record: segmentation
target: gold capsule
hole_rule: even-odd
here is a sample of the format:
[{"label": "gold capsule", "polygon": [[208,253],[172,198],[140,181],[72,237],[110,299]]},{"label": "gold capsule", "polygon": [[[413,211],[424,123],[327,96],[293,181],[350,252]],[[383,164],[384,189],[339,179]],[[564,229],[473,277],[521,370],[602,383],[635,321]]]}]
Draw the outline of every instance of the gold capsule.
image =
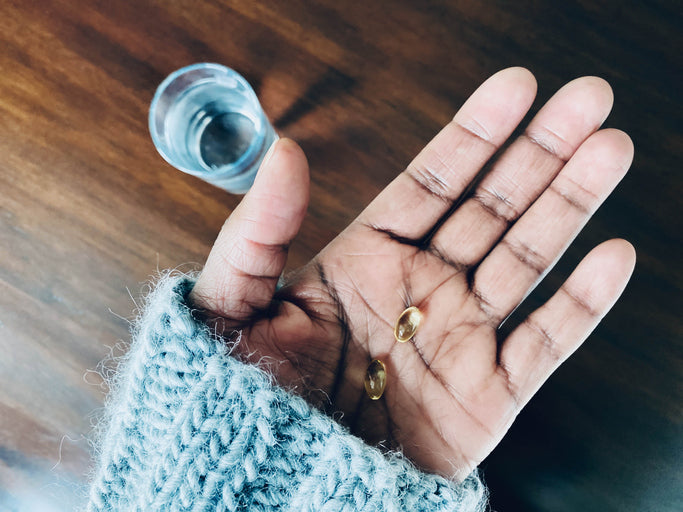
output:
[{"label": "gold capsule", "polygon": [[394,330],[394,334],[397,341],[403,343],[408,341],[415,335],[422,320],[422,314],[418,308],[414,306],[411,306],[403,311],[397,321]]},{"label": "gold capsule", "polygon": [[383,362],[375,358],[370,364],[367,369],[364,382],[364,386],[367,394],[373,400],[378,400],[382,395],[385,389],[386,383],[386,368]]}]

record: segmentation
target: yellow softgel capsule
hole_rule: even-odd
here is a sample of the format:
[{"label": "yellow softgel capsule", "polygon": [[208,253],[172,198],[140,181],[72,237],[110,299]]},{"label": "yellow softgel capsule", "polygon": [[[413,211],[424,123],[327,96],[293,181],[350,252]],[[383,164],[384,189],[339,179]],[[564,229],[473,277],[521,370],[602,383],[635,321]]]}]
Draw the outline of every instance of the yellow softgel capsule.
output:
[{"label": "yellow softgel capsule", "polygon": [[364,382],[364,386],[367,394],[372,400],[378,400],[382,395],[385,389],[386,383],[386,368],[383,362],[375,358],[369,365],[367,369]]},{"label": "yellow softgel capsule", "polygon": [[403,343],[408,341],[415,335],[422,320],[423,315],[417,307],[411,306],[403,311],[397,321],[394,330],[394,334],[397,341]]}]

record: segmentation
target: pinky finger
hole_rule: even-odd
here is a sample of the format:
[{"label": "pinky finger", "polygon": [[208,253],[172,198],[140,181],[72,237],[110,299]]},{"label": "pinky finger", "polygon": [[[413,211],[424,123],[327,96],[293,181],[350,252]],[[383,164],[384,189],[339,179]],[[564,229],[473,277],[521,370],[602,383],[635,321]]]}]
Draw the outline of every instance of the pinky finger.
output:
[{"label": "pinky finger", "polygon": [[499,364],[508,381],[508,387],[518,400],[520,408],[528,401],[555,369],[575,351],[595,328],[621,295],[632,273],[635,263],[635,252],[631,244],[623,240],[616,239],[605,242],[593,249],[582,261],[558,291],[549,301],[530,315],[510,334],[501,347]]}]

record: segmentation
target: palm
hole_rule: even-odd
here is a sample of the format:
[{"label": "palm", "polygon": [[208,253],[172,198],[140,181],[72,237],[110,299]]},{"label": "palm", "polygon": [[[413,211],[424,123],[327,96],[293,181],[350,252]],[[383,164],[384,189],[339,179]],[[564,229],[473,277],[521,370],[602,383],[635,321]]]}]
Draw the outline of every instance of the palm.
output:
[{"label": "palm", "polygon": [[[273,295],[272,288],[283,262],[278,260],[255,272],[245,258],[246,249],[221,255],[222,270],[210,260],[195,290],[199,303],[225,319],[230,327],[243,327],[243,340],[236,349],[254,362],[267,363],[281,384],[292,387],[332,413],[343,412],[343,421],[367,441],[401,448],[409,458],[425,469],[463,477],[493,449],[516,415],[544,380],[583,340],[620,293],[632,266],[632,249],[621,241],[604,244],[589,255],[553,298],[499,343],[498,327],[557,258],[625,172],[632,152],[627,136],[613,129],[594,133],[610,109],[611,98],[604,82],[580,80],[557,93],[470,194],[465,188],[514,129],[528,107],[534,93],[529,73],[510,69],[491,79],[468,101],[455,118],[387,189],[341,234],[305,267],[289,277],[284,287]],[[424,316],[419,332],[409,343],[397,344],[392,329],[399,314],[411,304],[420,308]],[[363,381],[367,366],[374,357],[385,362],[389,379],[381,401],[371,401],[364,392]],[[226,297],[214,277],[222,271],[221,279],[262,298],[245,304]],[[275,242],[270,234],[256,244],[275,253],[293,234]],[[243,237],[251,242],[265,233],[253,228]],[[580,113],[571,107],[581,99],[588,104]]]},{"label": "palm", "polygon": [[[244,352],[273,355],[278,362],[277,373],[282,384],[308,390],[308,397],[329,410],[344,412],[343,421],[361,436],[371,441],[400,446],[419,465],[439,468],[449,473],[471,469],[503,435],[517,405],[504,372],[500,371],[496,359],[496,333],[470,290],[464,273],[428,251],[392,239],[385,234],[355,222],[281,292],[276,297],[290,304],[281,308],[282,314],[256,324],[245,333]],[[408,305],[417,305],[425,315],[423,326],[409,343],[398,344],[393,335],[394,320]],[[364,393],[363,380],[368,363],[376,357],[387,366],[388,382],[382,401],[374,402]],[[502,405],[505,411],[503,418],[498,415]],[[312,347],[326,347],[322,353]]]}]

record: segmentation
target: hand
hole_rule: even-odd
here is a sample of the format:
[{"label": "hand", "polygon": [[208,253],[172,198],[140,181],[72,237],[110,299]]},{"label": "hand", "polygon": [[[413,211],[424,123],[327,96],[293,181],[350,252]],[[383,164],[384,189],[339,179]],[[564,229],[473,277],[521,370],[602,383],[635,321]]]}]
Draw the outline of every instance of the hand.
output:
[{"label": "hand", "polygon": [[[582,343],[622,293],[636,260],[630,243],[613,239],[593,249],[547,303],[528,316],[502,341],[496,336],[502,323],[548,271],[629,168],[634,150],[628,135],[613,129],[597,131],[611,109],[612,93],[608,83],[590,76],[572,81],[555,94],[470,192],[468,186],[519,124],[532,103],[537,87],[533,76],[525,69],[511,68],[495,74],[474,93],[451,121],[357,219],[306,266],[287,277],[285,286],[276,293],[276,283],[285,263],[287,247],[301,225],[308,199],[308,170],[304,155],[294,142],[281,139],[260,171],[255,184],[224,225],[193,292],[192,300],[225,330],[242,329],[243,336],[235,351],[252,362],[266,364],[283,386],[294,389],[330,412],[343,412],[342,421],[368,442],[399,446],[422,469],[463,478],[492,451],[519,412],[550,374]],[[424,315],[419,331],[409,343],[398,344],[392,331],[399,314],[411,304],[417,306]],[[389,377],[381,400],[371,402],[362,386],[367,366],[374,357],[384,361]]]}]

